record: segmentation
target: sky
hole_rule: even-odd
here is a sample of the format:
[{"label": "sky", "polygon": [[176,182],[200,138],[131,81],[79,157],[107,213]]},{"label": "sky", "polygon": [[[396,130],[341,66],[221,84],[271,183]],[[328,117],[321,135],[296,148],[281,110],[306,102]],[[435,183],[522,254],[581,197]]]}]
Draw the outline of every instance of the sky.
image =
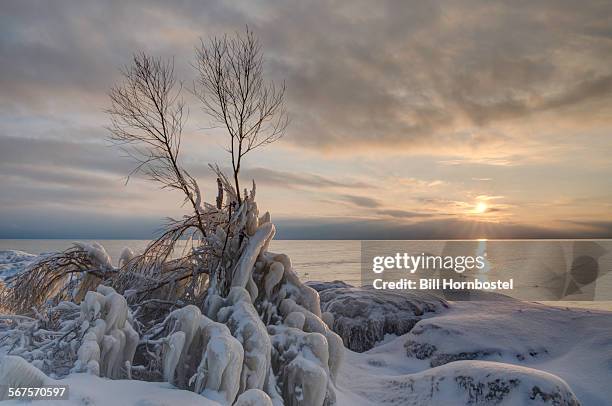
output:
[{"label": "sky", "polygon": [[[194,50],[202,39],[243,30],[247,24],[262,41],[266,79],[286,83],[286,106],[292,119],[283,140],[247,155],[242,180],[244,185],[256,180],[259,209],[271,212],[280,238],[297,239],[596,238],[612,238],[612,3],[603,1],[376,1],[145,1],[53,1],[7,0],[0,3],[0,238],[151,238],[168,218],[188,213],[181,196],[135,176],[125,181],[134,164],[108,141],[108,90],[121,80],[119,69],[138,51],[174,60],[176,74],[188,90],[195,79]],[[207,200],[213,201],[216,184],[207,164],[230,168],[224,133],[209,129],[211,122],[189,90],[182,92],[190,112],[183,134],[182,164],[198,178]]]}]

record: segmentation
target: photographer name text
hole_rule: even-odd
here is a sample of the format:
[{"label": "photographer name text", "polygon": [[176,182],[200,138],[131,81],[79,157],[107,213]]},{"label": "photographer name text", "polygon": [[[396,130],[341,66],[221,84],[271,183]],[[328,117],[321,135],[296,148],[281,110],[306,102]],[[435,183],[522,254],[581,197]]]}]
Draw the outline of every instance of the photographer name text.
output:
[{"label": "photographer name text", "polygon": [[379,278],[373,280],[372,285],[376,290],[511,290],[515,287],[513,277],[507,280],[483,281],[476,279],[470,281],[462,280],[455,280],[451,278],[421,278],[417,280],[403,278],[393,281],[387,281]]}]

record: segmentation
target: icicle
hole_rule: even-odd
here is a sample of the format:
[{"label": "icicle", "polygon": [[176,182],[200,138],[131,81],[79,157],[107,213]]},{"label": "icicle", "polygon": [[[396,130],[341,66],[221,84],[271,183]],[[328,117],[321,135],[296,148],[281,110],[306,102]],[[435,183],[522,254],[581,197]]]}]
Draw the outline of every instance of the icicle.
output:
[{"label": "icicle", "polygon": [[185,333],[181,331],[178,331],[169,336],[164,346],[163,359],[163,376],[165,382],[174,383],[174,375],[185,344]]}]

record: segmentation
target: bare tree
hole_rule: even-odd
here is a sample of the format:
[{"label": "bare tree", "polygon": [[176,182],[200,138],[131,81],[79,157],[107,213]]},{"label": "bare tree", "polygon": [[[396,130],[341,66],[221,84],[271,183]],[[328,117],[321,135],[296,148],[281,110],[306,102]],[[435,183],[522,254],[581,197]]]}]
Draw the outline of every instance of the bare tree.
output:
[{"label": "bare tree", "polygon": [[259,147],[276,141],[283,135],[288,123],[288,116],[284,106],[285,85],[276,85],[272,82],[265,82],[263,76],[263,61],[260,43],[248,26],[244,34],[237,33],[232,37],[214,37],[206,42],[202,41],[200,47],[196,51],[196,68],[199,74],[194,87],[195,93],[203,103],[205,112],[212,118],[215,126],[226,128],[230,136],[228,151],[231,155],[234,180],[239,204],[241,200],[239,177],[242,158],[249,152]]},{"label": "bare tree", "polygon": [[134,55],[132,64],[121,70],[125,81],[110,90],[111,108],[107,111],[111,118],[111,139],[124,149],[138,164],[129,176],[139,171],[166,188],[181,190],[184,194],[186,202],[190,203],[194,210],[200,232],[205,236],[206,232],[201,219],[201,195],[196,181],[179,163],[178,159],[180,151],[182,130],[185,117],[185,106],[181,96],[182,86],[178,83],[174,74],[174,64],[172,60],[167,61],[149,56],[143,52]]}]

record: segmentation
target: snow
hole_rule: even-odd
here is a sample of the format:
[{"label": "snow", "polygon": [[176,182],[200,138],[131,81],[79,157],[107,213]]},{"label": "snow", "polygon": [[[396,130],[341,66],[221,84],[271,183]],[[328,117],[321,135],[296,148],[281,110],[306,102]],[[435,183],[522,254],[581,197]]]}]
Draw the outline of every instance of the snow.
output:
[{"label": "snow", "polygon": [[9,387],[39,387],[48,384],[52,381],[41,371],[30,364],[23,358],[15,356],[0,356],[0,401],[7,397]]},{"label": "snow", "polygon": [[[55,381],[49,381],[49,384],[68,385],[69,400],[46,400],[42,403],[51,406],[55,405],[70,406],[99,405],[128,406],[170,406],[174,405],[189,406],[220,406],[217,402],[207,399],[191,391],[177,389],[168,383],[150,382],[131,380],[111,380],[86,374],[72,374],[64,379]],[[23,401],[5,401],[2,405],[23,405]]]},{"label": "snow", "polygon": [[578,406],[578,401],[566,382],[554,375],[534,369],[502,363],[482,361],[458,361],[415,374],[386,377],[382,380],[374,378],[368,385],[355,387],[355,393],[371,404],[412,405],[541,405],[555,405]]},{"label": "snow", "polygon": [[497,404],[508,405],[540,404],[575,405],[574,395],[581,405],[592,406],[607,405],[612,397],[611,379],[612,375],[612,312],[554,308],[538,304],[511,300],[480,302],[450,302],[448,310],[419,321],[410,332],[394,339],[388,337],[385,343],[363,353],[347,351],[339,373],[337,396],[339,403],[355,406],[372,404],[443,405],[490,404],[482,400],[494,386],[495,393],[508,392]]},{"label": "snow", "polygon": [[15,250],[0,250],[0,280],[5,280],[21,272],[30,264],[38,258],[38,256],[24,252]]},{"label": "snow", "polygon": [[78,241],[73,243],[73,245],[79,248],[88,253],[94,264],[98,265],[102,269],[113,269],[112,261],[109,255],[104,247],[100,244],[96,242],[90,243],[82,242]]}]

